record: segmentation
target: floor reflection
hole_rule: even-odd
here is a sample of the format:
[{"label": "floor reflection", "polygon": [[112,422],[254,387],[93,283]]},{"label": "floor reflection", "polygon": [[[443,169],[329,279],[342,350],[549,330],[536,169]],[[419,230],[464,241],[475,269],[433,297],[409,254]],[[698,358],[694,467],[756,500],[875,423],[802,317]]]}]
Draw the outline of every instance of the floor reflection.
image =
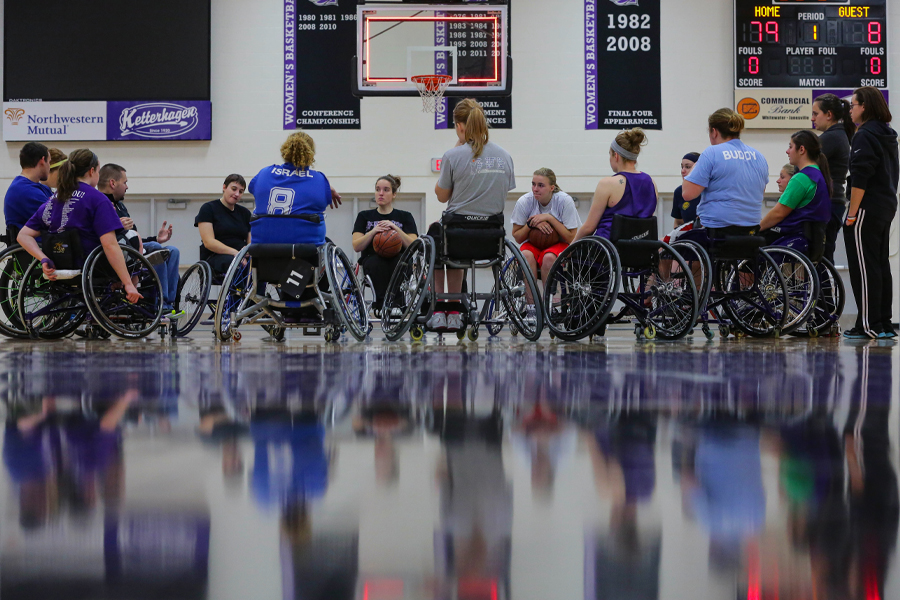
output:
[{"label": "floor reflection", "polygon": [[2,355],[4,506],[0,524],[0,597],[5,598],[262,598],[400,600],[559,598],[654,600],[666,598],[826,600],[900,598],[895,549],[900,515],[896,469],[896,356],[874,345],[806,350],[656,351],[636,346],[632,352],[427,351],[378,346],[365,352],[168,354],[12,353]]}]

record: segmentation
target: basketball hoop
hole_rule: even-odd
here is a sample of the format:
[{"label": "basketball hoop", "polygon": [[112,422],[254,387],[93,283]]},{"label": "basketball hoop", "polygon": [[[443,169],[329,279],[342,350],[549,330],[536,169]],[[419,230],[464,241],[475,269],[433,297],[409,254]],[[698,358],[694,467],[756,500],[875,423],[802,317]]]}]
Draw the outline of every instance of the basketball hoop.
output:
[{"label": "basketball hoop", "polygon": [[423,106],[423,112],[428,112],[435,113],[446,89],[453,77],[449,75],[436,74],[432,75],[422,75],[410,77],[415,84],[422,98]]}]

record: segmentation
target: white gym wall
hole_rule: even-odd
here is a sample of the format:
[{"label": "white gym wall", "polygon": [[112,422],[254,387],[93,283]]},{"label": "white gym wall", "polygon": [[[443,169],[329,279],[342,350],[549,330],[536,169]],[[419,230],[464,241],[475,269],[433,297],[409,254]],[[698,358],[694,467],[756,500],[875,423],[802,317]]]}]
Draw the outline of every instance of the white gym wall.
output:
[{"label": "white gym wall", "polygon": [[[117,162],[128,169],[130,189],[127,201],[141,232],[154,232],[164,218],[175,224],[173,243],[182,249],[183,264],[197,260],[199,239],[192,222],[201,202],[217,198],[226,174],[237,171],[249,178],[263,166],[280,161],[278,150],[288,132],[282,131],[283,1],[271,0],[249,3],[238,0],[218,0],[212,3],[212,72],[213,131],[211,142],[99,142],[90,144],[103,162]],[[507,149],[515,159],[519,194],[528,191],[532,171],[545,165],[555,170],[563,188],[583,200],[583,211],[599,177],[610,174],[606,151],[615,132],[583,130],[583,0],[511,0],[512,54],[514,61],[513,130],[494,130],[492,139]],[[654,177],[661,193],[667,196],[680,184],[679,161],[685,152],[706,147],[706,116],[715,109],[733,103],[732,0],[685,0],[661,3],[663,26],[661,36],[663,131],[651,132],[639,166]],[[362,130],[311,131],[318,147],[317,168],[327,174],[335,188],[349,198],[358,197],[361,208],[366,206],[377,176],[389,172],[403,176],[404,205],[424,197],[426,221],[436,220],[442,210],[433,193],[437,176],[430,172],[430,160],[454,145],[454,132],[433,130],[433,116],[421,113],[418,98],[367,98],[362,101]],[[789,137],[789,131],[747,131],[742,139],[766,154],[771,173],[769,192],[777,192],[775,182]],[[889,14],[890,81],[895,84],[891,110],[900,116],[900,9]],[[348,250],[353,218],[351,201],[329,219],[329,236]],[[8,143],[0,161],[0,189],[4,190],[18,171],[18,143]],[[900,284],[897,253],[900,237],[895,219],[892,244],[895,286]],[[663,226],[669,226],[670,201],[662,205]],[[169,209],[169,198],[189,201],[185,207]],[[895,291],[895,319],[900,313],[900,293]],[[62,149],[69,152],[83,144],[60,143]],[[40,60],[35,61],[35,77],[41,77]],[[618,86],[614,80],[600,85]]]}]

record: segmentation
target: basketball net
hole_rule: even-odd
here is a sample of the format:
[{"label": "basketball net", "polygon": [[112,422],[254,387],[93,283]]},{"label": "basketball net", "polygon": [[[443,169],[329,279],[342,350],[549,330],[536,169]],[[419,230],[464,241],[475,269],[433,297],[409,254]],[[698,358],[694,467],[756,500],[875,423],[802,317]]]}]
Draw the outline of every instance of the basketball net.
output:
[{"label": "basketball net", "polygon": [[446,89],[453,78],[449,75],[444,75],[436,74],[434,75],[425,75],[413,76],[411,79],[415,84],[421,96],[423,104],[423,112],[435,113]]}]

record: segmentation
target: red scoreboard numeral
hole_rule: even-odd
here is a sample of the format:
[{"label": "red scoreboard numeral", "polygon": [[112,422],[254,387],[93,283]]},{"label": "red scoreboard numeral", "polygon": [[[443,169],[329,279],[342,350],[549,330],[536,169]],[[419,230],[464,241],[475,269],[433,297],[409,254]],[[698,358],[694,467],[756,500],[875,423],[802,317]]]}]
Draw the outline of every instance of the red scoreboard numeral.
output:
[{"label": "red scoreboard numeral", "polygon": [[[768,21],[765,25],[765,31],[767,35],[767,41],[777,43],[779,42],[778,23],[775,21]],[[775,36],[773,40],[771,36]]]},{"label": "red scoreboard numeral", "polygon": [[869,63],[869,71],[871,75],[877,75],[881,74],[882,69],[880,57],[871,57]]},{"label": "red scoreboard numeral", "polygon": [[759,73],[759,57],[748,57],[748,73],[755,75]]},{"label": "red scoreboard numeral", "polygon": [[881,23],[876,21],[868,22],[868,42],[875,45],[880,44],[882,40]]},{"label": "red scoreboard numeral", "polygon": [[768,21],[764,23],[759,21],[753,21],[749,24],[751,25],[750,34],[750,43],[763,43],[763,34],[765,34],[765,41],[772,43],[779,43],[779,37],[778,22],[774,21]]}]

